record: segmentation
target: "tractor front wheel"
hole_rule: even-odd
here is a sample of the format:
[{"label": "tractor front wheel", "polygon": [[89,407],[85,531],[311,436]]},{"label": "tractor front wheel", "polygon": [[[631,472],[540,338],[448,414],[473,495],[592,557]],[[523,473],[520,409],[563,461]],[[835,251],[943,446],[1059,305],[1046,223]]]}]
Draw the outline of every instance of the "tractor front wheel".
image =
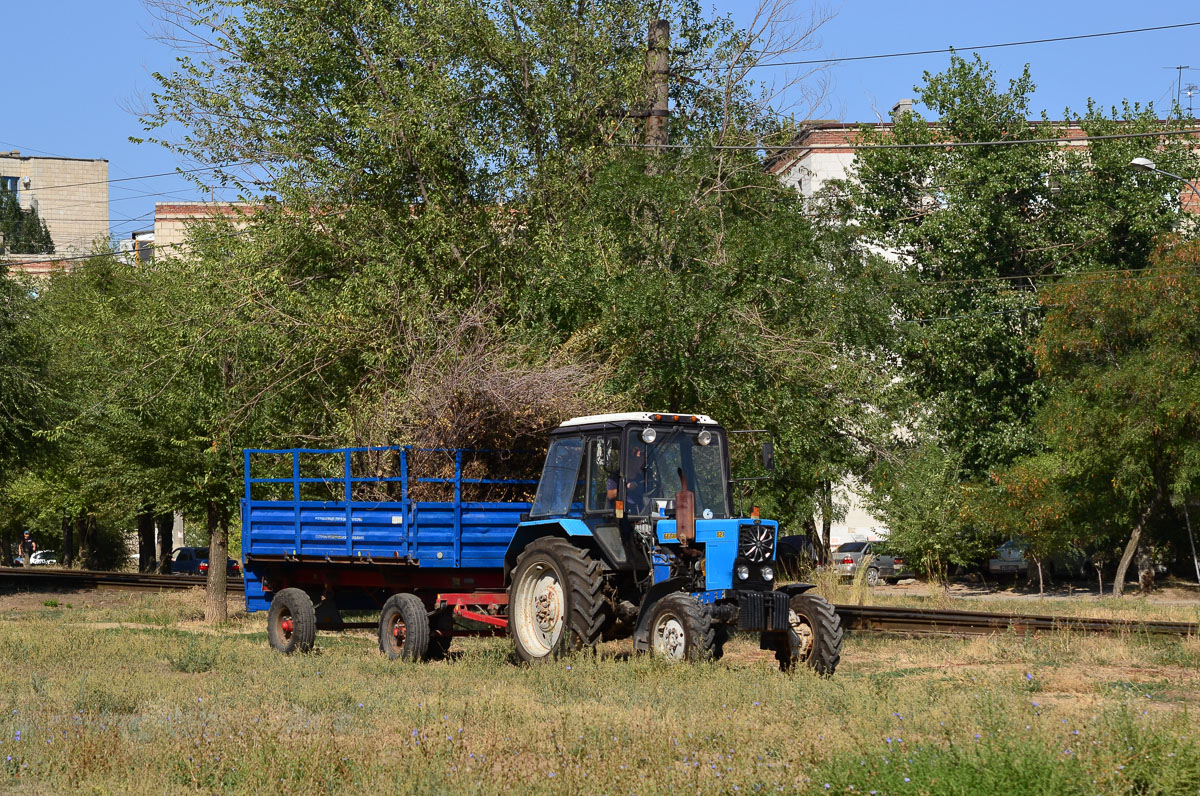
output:
[{"label": "tractor front wheel", "polygon": [[654,605],[651,612],[649,627],[649,645],[653,655],[672,663],[710,661],[717,657],[717,635],[708,606],[702,604],[691,594],[677,592],[665,596]]},{"label": "tractor front wheel", "polygon": [[790,671],[800,664],[806,665],[820,675],[829,676],[833,674],[840,660],[843,637],[839,616],[829,602],[819,596],[811,594],[800,594],[792,597],[789,607],[789,630],[782,634],[775,644],[775,655],[782,671]]}]

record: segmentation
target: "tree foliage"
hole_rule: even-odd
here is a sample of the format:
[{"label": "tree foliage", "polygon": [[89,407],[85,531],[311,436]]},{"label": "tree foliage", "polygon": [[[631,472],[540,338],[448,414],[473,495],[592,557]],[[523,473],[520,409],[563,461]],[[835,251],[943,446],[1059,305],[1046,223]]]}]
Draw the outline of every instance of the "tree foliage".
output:
[{"label": "tree foliage", "polygon": [[15,194],[6,190],[0,190],[0,253],[23,254],[52,254],[55,250],[54,243],[45,223],[40,217],[35,206],[27,210],[21,207]]}]

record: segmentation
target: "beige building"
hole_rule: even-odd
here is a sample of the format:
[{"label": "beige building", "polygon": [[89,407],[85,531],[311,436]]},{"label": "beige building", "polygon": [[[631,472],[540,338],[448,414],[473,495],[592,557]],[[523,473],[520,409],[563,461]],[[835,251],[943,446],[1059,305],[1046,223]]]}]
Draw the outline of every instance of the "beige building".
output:
[{"label": "beige building", "polygon": [[210,202],[183,203],[175,202],[158,202],[155,206],[154,228],[151,236],[155,258],[171,257],[182,254],[189,227],[198,222],[222,218],[229,219],[238,230],[244,227],[246,217],[254,212],[257,206],[250,203]]},{"label": "beige building", "polygon": [[0,190],[14,191],[22,208],[36,210],[46,225],[55,244],[55,254],[64,257],[90,254],[97,241],[105,241],[109,234],[108,161],[104,159],[86,159],[22,156],[19,150],[0,152]]}]

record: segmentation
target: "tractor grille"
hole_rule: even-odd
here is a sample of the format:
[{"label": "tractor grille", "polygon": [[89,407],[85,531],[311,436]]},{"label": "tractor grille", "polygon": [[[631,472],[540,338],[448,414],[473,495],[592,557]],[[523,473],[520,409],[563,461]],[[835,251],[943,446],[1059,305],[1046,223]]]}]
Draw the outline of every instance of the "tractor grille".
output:
[{"label": "tractor grille", "polygon": [[737,625],[739,629],[750,630],[785,630],[789,628],[789,596],[784,592],[740,592],[739,597],[739,611]]},{"label": "tractor grille", "polygon": [[738,555],[752,562],[759,563],[769,560],[772,556],[774,545],[774,527],[765,525],[744,524],[739,526],[738,543]]}]

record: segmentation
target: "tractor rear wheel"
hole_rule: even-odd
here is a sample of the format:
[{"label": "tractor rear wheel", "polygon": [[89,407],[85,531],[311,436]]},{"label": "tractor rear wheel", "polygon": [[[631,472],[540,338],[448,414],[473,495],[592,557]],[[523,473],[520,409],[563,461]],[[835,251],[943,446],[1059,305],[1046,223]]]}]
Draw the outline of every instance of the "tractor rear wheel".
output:
[{"label": "tractor rear wheel", "polygon": [[520,660],[531,663],[557,658],[570,651],[593,646],[598,642],[609,618],[609,607],[602,594],[604,583],[600,563],[586,551],[561,538],[545,537],[531,543],[517,559],[509,588],[508,627]]},{"label": "tractor rear wheel", "polygon": [[671,663],[711,661],[716,655],[717,632],[713,624],[710,610],[692,595],[684,592],[676,592],[665,596],[652,607],[649,625],[649,642],[651,653]]},{"label": "tractor rear wheel", "polygon": [[378,635],[380,648],[391,660],[400,659],[411,661],[421,660],[426,656],[430,635],[428,618],[424,604],[416,595],[409,593],[399,593],[391,596],[385,603],[382,610],[379,624]]},{"label": "tractor rear wheel", "polygon": [[833,674],[840,660],[843,637],[840,618],[830,603],[818,595],[800,594],[792,597],[789,607],[789,631],[780,635],[774,649],[782,671],[792,671],[796,665],[804,664],[822,676],[829,676]]},{"label": "tractor rear wheel", "polygon": [[271,647],[285,654],[296,652],[307,652],[312,649],[315,641],[316,625],[315,611],[311,599],[307,593],[298,588],[285,588],[274,595],[268,614],[268,637]]}]

